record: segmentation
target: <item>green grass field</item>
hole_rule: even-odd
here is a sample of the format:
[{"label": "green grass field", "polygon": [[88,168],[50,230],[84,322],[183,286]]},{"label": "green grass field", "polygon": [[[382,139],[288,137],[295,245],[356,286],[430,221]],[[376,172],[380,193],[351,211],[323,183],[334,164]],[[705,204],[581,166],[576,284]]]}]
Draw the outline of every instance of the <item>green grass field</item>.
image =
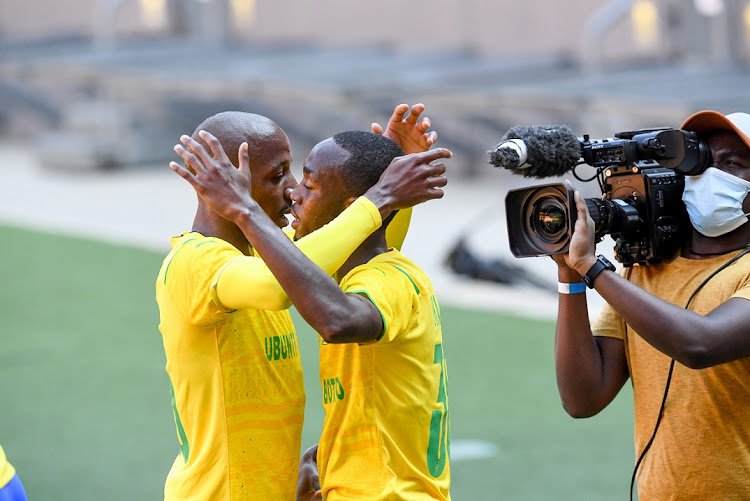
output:
[{"label": "green grass field", "polygon": [[[0,443],[17,469],[31,500],[161,500],[164,479],[178,450],[154,294],[154,281],[163,256],[152,252],[0,226],[0,256],[2,339],[0,346]],[[632,430],[632,396],[629,386],[600,417],[576,421],[564,414],[557,395],[552,357],[554,324],[504,315],[442,307],[445,352],[449,370],[449,397],[452,416],[451,441],[476,440],[493,444],[498,453],[492,458],[451,461],[454,500],[546,500],[613,499],[627,496],[633,459]],[[317,380],[317,345],[314,332],[295,314],[305,371],[308,400],[302,448],[315,442],[322,424],[321,389]]]}]

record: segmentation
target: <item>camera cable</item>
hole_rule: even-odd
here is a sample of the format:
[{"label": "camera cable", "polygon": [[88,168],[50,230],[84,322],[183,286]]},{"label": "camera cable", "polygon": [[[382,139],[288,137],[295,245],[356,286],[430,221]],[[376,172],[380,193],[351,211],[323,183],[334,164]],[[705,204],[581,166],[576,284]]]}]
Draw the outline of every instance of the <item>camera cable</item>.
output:
[{"label": "camera cable", "polygon": [[[596,168],[596,172],[592,176],[588,178],[584,178],[579,175],[577,171],[577,167],[581,165],[586,165],[585,163],[581,162],[572,169],[572,173],[574,177],[578,180],[582,182],[589,182],[602,176],[604,169],[602,168]],[[602,184],[600,180],[600,188]]]},{"label": "camera cable", "polygon": [[[633,470],[630,487],[630,500],[633,501],[633,492],[638,469],[648,451],[653,443],[664,413],[666,401],[675,364],[675,360],[671,359],[670,365],[663,396],[660,408],[652,435],[640,455]],[[712,278],[745,255],[750,253],[750,246],[745,246],[745,250],[732,258],[710,274],[693,292],[687,302],[684,308],[689,309],[690,304],[697,294]]]}]

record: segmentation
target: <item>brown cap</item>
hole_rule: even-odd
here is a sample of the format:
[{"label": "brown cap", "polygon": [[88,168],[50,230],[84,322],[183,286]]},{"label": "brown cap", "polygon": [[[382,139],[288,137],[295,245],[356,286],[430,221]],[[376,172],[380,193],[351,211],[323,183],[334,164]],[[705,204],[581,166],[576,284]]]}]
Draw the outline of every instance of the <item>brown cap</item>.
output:
[{"label": "brown cap", "polygon": [[750,114],[739,112],[730,114],[726,116],[716,111],[702,111],[692,115],[682,124],[681,129],[690,131],[701,132],[706,132],[716,130],[727,130],[735,132],[750,149]]}]

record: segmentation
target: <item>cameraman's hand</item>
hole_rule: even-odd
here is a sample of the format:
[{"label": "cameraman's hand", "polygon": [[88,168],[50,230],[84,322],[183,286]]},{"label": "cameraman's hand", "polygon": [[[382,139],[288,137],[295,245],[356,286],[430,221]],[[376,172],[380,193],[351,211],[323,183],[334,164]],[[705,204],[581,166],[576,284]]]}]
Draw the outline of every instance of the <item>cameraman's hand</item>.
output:
[{"label": "cameraman's hand", "polygon": [[565,260],[568,266],[576,271],[579,275],[583,276],[590,268],[596,260],[595,251],[595,229],[593,220],[590,215],[586,203],[578,191],[574,191],[574,195],[577,211],[577,218],[569,246],[569,253],[565,255]]}]

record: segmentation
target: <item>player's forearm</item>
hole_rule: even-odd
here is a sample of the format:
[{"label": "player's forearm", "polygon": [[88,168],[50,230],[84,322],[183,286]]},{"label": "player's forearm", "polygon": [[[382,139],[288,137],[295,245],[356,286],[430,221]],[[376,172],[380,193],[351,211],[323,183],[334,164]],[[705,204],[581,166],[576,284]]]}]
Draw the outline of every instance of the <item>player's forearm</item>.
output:
[{"label": "player's forearm", "polygon": [[381,220],[384,221],[390,216],[395,209],[395,205],[397,202],[391,190],[381,182],[378,182],[367,190],[363,196],[372,202],[378,210],[381,216]]},{"label": "player's forearm", "polygon": [[296,245],[309,259],[329,275],[334,274],[357,248],[363,243],[366,238],[381,226],[382,221],[378,207],[365,197],[360,197],[348,207],[332,221],[315,231],[297,241]]},{"label": "player's forearm", "polygon": [[[339,269],[357,247],[374,231],[380,227],[381,221],[377,207],[364,197],[360,197],[336,218],[321,228],[294,243],[310,260],[330,275]],[[247,257],[234,260],[220,273],[216,286],[217,296],[222,306],[228,309],[238,309],[253,308],[268,310],[282,310],[291,307],[291,301],[276,278],[261,259]]]},{"label": "player's forearm", "polygon": [[265,310],[278,311],[287,309],[291,306],[291,302],[286,293],[263,261],[256,257],[249,257],[245,256],[236,259],[226,265],[217,278],[215,288],[217,298],[221,306],[228,310],[235,310],[251,308]]},{"label": "player's forearm", "polygon": [[376,338],[382,327],[373,324],[370,313],[361,301],[344,293],[333,279],[304,255],[278,228],[256,203],[239,215],[235,221],[253,247],[257,251],[305,320],[325,339],[330,342],[366,341]]}]

